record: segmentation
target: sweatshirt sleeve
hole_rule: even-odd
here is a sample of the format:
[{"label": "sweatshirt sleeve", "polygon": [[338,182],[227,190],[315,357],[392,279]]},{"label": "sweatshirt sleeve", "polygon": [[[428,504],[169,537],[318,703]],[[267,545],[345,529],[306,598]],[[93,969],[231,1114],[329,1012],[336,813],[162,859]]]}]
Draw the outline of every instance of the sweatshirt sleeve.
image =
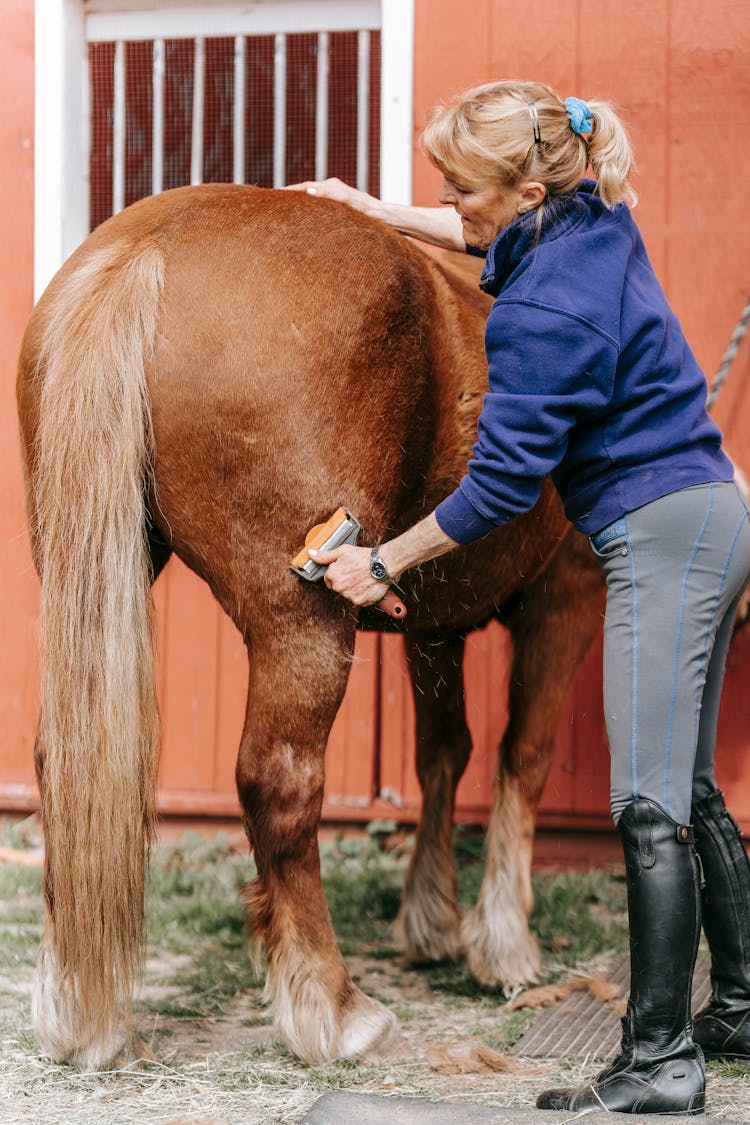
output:
[{"label": "sweatshirt sleeve", "polygon": [[478,437],[467,472],[456,491],[438,506],[434,515],[443,531],[461,545],[470,543],[532,508],[538,497],[542,480],[559,465],[566,453],[569,432],[578,420],[605,407],[611,398],[617,358],[616,343],[591,324],[570,314],[520,300],[499,301],[493,306],[487,325],[485,344],[489,373],[489,393],[485,396],[478,424]]}]

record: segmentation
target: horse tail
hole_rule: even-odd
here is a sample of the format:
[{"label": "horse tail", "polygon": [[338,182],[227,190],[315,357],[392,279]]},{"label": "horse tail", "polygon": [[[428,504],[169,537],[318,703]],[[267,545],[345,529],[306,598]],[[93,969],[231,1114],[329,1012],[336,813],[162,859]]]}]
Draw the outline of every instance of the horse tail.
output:
[{"label": "horse tail", "polygon": [[29,488],[35,558],[41,577],[41,712],[38,742],[45,850],[45,894],[48,910],[34,1002],[34,1021],[41,1046],[56,1060],[73,1059],[90,1066],[102,1066],[117,1056],[132,1033],[132,989],[141,967],[146,867],[154,824],[155,765],[158,728],[152,641],[151,570],[146,537],[145,491],[152,487],[152,428],[146,369],[156,332],[164,274],[164,253],[154,240],[137,245],[124,240],[89,255],[42,304],[43,330],[38,358],[39,404]]}]

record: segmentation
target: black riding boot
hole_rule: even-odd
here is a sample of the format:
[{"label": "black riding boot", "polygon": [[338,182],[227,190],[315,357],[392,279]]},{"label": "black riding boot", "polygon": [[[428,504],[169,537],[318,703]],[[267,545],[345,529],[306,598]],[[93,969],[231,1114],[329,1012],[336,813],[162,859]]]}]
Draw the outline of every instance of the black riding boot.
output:
[{"label": "black riding boot", "polygon": [[701,859],[705,880],[703,896],[703,924],[711,954],[712,1001],[695,1018],[694,1038],[709,1059],[732,1059],[750,1064],[750,865],[742,841],[740,830],[726,809],[722,793],[718,790],[693,806],[696,846]]},{"label": "black riding boot", "polygon": [[618,823],[626,862],[630,935],[631,987],[620,1055],[588,1085],[574,1089],[545,1091],[538,1099],[537,1108],[573,1111],[597,1109],[625,1113],[698,1114],[704,1112],[705,1082],[702,1051],[693,1043],[690,1008],[692,978],[700,930],[700,879],[691,826],[678,825],[650,800],[636,800],[626,807]]}]

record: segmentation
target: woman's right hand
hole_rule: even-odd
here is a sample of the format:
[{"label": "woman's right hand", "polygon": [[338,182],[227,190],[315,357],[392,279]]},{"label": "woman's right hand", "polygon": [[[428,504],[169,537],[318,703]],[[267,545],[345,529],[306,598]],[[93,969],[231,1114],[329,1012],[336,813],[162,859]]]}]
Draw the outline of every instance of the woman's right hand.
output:
[{"label": "woman's right hand", "polygon": [[320,196],[344,203],[357,210],[366,213],[379,206],[381,201],[368,194],[352,187],[337,178],[333,177],[323,180],[311,180],[287,186],[285,190],[293,190],[304,191],[313,196]]},{"label": "woman's right hand", "polygon": [[465,248],[460,217],[452,208],[438,207],[418,207],[405,204],[385,203],[376,197],[354,188],[337,178],[333,177],[322,180],[309,180],[287,186],[286,190],[303,191],[314,197],[318,196],[341,202],[362,213],[391,226],[403,234],[445,249],[462,252]]}]

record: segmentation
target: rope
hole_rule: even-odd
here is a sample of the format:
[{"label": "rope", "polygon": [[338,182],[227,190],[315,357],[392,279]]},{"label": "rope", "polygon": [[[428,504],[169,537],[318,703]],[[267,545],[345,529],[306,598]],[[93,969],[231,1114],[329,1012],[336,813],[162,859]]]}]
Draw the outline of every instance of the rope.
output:
[{"label": "rope", "polygon": [[710,392],[707,397],[707,410],[711,409],[720,391],[738,351],[750,320],[750,299],[743,310],[739,320],[712,384]]}]

